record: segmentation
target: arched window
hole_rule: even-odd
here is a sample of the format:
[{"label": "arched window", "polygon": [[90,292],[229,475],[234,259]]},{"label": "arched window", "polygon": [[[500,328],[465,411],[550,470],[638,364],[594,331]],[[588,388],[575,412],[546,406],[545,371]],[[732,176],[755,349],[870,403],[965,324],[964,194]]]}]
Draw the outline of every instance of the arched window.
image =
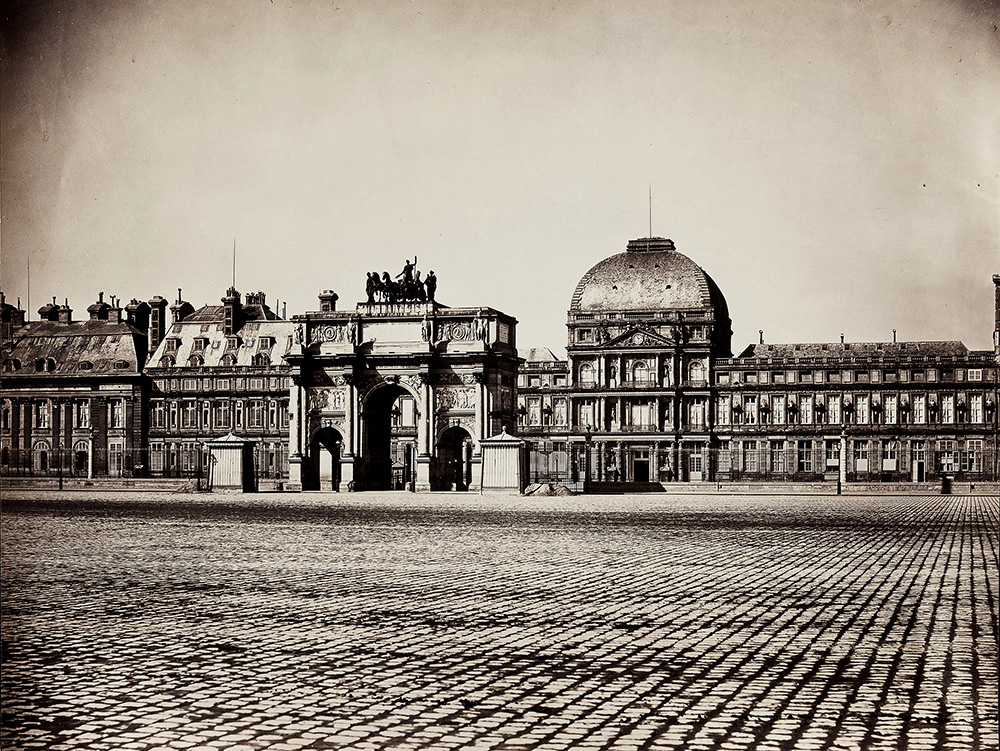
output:
[{"label": "arched window", "polygon": [[595,383],[595,373],[593,365],[588,362],[583,362],[579,367],[579,374],[581,383]]},{"label": "arched window", "polygon": [[174,358],[168,355],[166,355],[160,358],[159,367],[164,368],[169,368],[173,367],[175,363]]},{"label": "arched window", "polygon": [[237,360],[234,354],[229,353],[224,355],[221,359],[221,365],[225,367],[232,367],[236,366]]},{"label": "arched window", "polygon": [[82,474],[87,473],[89,452],[89,443],[84,440],[78,440],[73,447],[73,472],[76,474]]},{"label": "arched window", "polygon": [[705,371],[703,363],[701,361],[695,360],[690,363],[689,368],[689,380],[693,382],[703,382],[705,379]]},{"label": "arched window", "polygon": [[6,431],[10,429],[10,408],[5,404],[2,411],[2,429]]},{"label": "arched window", "polygon": [[21,364],[19,360],[11,358],[3,361],[2,372],[13,372],[18,370],[21,368]]},{"label": "arched window", "polygon": [[40,440],[35,443],[32,448],[33,468],[36,471],[43,472],[49,470],[49,453],[50,449],[48,443]]},{"label": "arched window", "polygon": [[204,359],[199,355],[191,355],[188,359],[188,367],[202,367],[204,364]]},{"label": "arched window", "polygon": [[265,367],[270,366],[271,362],[269,353],[264,352],[260,352],[255,355],[253,359],[253,365],[259,367]]},{"label": "arched window", "polygon": [[638,361],[633,365],[632,372],[632,380],[635,382],[647,382],[649,379],[649,370],[647,364],[643,361]]},{"label": "arched window", "polygon": [[54,359],[50,357],[36,359],[35,368],[36,372],[53,372],[56,368],[56,364]]}]

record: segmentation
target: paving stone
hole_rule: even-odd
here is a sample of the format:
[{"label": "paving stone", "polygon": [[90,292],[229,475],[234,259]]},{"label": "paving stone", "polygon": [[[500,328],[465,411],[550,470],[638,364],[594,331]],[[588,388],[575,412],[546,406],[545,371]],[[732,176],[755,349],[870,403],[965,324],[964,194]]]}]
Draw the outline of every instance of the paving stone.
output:
[{"label": "paving stone", "polygon": [[6,493],[0,515],[4,637],[1,746],[6,749],[123,749],[193,751],[228,749],[728,749],[997,749],[998,499],[982,496],[678,496],[531,498],[462,495],[354,494],[251,495],[238,497]]}]

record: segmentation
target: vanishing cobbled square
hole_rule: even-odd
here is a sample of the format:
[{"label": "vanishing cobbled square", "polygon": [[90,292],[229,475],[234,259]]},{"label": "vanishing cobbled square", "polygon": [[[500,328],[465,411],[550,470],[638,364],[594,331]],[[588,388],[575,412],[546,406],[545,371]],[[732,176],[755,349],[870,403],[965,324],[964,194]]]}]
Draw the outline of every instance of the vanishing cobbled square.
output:
[{"label": "vanishing cobbled square", "polygon": [[473,495],[327,494],[233,496],[7,492],[2,513],[3,749],[169,750],[429,749],[997,749],[997,498],[984,496],[788,496],[684,495],[530,498]]}]

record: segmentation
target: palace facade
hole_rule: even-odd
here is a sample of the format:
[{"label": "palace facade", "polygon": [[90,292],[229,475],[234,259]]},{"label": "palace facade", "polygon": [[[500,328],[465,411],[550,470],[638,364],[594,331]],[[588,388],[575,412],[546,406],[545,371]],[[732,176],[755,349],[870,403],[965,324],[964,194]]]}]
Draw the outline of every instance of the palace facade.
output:
[{"label": "palace facade", "polygon": [[[567,360],[547,350],[530,350],[519,374],[518,434],[532,442],[530,478],[536,481],[642,486],[674,482],[803,481],[921,482],[949,477],[971,481],[997,479],[997,360],[999,351],[970,351],[962,342],[905,342],[754,344],[731,356],[731,323],[725,298],[709,275],[662,237],[629,241],[626,250],[601,261],[583,276],[572,295],[568,316]],[[1000,277],[994,277],[996,292],[997,339],[1000,328]]]},{"label": "palace facade", "polygon": [[484,442],[505,430],[526,441],[527,480],[564,483],[580,491],[655,489],[669,483],[818,482],[905,483],[998,480],[998,362],[1000,358],[1000,276],[995,276],[994,350],[975,351],[956,341],[751,344],[733,356],[731,322],[724,294],[709,275],[665,238],[639,238],[593,267],[579,281],[569,299],[566,358],[548,349],[516,350],[516,319],[489,307],[449,308],[436,300],[436,276],[424,281],[409,261],[399,276],[369,274],[366,302],[338,311],[336,292],[323,291],[317,310],[286,319],[269,309],[262,292],[243,295],[230,287],[216,304],[196,309],[181,298],[121,301],[101,297],[76,321],[67,301],[43,305],[36,321],[27,321],[24,311],[2,298],[0,471],[7,476],[81,478],[190,478],[211,485],[211,440],[251,444],[254,476],[248,487],[295,489],[475,489],[481,484]]}]

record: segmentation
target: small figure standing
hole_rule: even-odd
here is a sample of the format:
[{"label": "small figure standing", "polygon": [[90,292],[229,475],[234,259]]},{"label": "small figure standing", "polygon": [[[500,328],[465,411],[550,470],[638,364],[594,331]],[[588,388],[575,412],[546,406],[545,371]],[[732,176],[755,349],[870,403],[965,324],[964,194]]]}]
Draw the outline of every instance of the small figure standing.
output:
[{"label": "small figure standing", "polygon": [[357,318],[350,318],[347,329],[348,339],[350,343],[356,346],[359,344],[359,327]]},{"label": "small figure standing", "polygon": [[415,273],[414,282],[415,299],[420,302],[426,301],[426,291],[423,280],[421,280],[421,273],[418,269]]},{"label": "small figure standing", "polygon": [[428,342],[432,341],[433,327],[432,321],[426,313],[423,317],[421,327],[421,333],[423,341]]},{"label": "small figure standing", "polygon": [[295,332],[295,336],[296,344],[301,345],[304,343],[304,329],[302,323],[296,325]]},{"label": "small figure standing", "polygon": [[416,256],[413,263],[412,263],[407,259],[400,274],[395,278],[403,280],[403,286],[405,286],[413,281],[413,273],[416,261]]},{"label": "small figure standing", "polygon": [[426,297],[429,302],[434,302],[436,293],[437,279],[432,269],[427,274],[424,284],[426,291]]},{"label": "small figure standing", "polygon": [[375,294],[378,288],[378,278],[376,273],[372,272],[367,272],[366,291],[368,299],[367,301],[370,306],[375,303]]}]

